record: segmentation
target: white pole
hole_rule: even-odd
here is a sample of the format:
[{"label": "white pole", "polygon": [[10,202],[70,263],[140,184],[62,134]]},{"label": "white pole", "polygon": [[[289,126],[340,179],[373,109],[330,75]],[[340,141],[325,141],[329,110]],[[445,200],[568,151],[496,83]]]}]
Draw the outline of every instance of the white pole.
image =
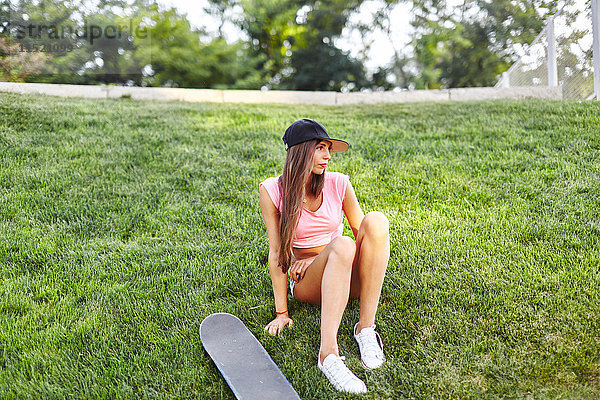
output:
[{"label": "white pole", "polygon": [[594,92],[596,100],[600,100],[600,11],[600,0],[591,0],[592,10],[593,43],[593,64],[594,86]]},{"label": "white pole", "polygon": [[[554,15],[548,21],[546,33],[547,33],[547,54],[548,82],[548,86],[558,86],[558,80],[556,50],[556,41],[554,31]],[[598,0],[591,0],[596,1]]]},{"label": "white pole", "polygon": [[510,78],[508,72],[504,72],[502,75],[501,82],[501,87],[505,88],[509,88],[510,86]]}]

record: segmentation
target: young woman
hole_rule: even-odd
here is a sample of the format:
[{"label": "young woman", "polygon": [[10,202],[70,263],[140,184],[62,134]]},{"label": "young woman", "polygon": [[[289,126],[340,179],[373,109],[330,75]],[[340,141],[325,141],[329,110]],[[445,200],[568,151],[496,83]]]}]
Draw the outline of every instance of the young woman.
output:
[{"label": "young woman", "polygon": [[[272,335],[280,333],[286,325],[291,327],[293,322],[288,313],[287,298],[288,273],[292,296],[302,301],[321,306],[321,337],[317,365],[337,390],[361,394],[367,390],[365,384],[348,369],[339,355],[337,333],[349,297],[360,298],[359,320],[354,327],[354,336],[357,340],[364,366],[369,369],[380,367],[385,360],[381,340],[375,329],[374,321],[390,251],[388,220],[381,212],[363,214],[347,175],[334,172],[325,172],[331,153],[348,149],[348,142],[330,138],[323,126],[314,120],[303,119],[293,123],[286,131],[283,137],[287,153],[282,175],[267,179],[260,184],[260,204],[269,239],[269,251],[268,262],[275,300],[276,316],[265,328]],[[343,235],[342,210],[346,217],[356,239]]]}]

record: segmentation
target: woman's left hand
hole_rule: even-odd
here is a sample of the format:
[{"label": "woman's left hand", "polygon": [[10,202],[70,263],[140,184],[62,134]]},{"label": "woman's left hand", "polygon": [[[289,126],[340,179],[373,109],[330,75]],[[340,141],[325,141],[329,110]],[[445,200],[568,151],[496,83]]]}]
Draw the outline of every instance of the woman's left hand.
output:
[{"label": "woman's left hand", "polygon": [[293,320],[288,317],[287,313],[282,315],[277,315],[275,319],[270,322],[265,328],[268,333],[272,335],[277,335],[281,333],[286,325],[290,328],[293,326]]},{"label": "woman's left hand", "polygon": [[306,260],[298,260],[290,267],[289,271],[290,275],[290,279],[295,282],[300,281],[304,276],[310,264],[312,263],[313,259]]}]

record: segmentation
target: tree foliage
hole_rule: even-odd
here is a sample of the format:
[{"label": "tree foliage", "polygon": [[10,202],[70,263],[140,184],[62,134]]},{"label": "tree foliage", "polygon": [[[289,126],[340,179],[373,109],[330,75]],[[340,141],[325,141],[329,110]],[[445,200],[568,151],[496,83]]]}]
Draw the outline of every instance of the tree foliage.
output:
[{"label": "tree foliage", "polygon": [[337,90],[352,87],[358,88],[365,83],[365,71],[363,65],[333,45],[334,39],[340,36],[350,14],[360,6],[363,0],[314,0],[310,1],[290,0],[211,0],[214,9],[223,19],[227,8],[240,7],[243,11],[235,21],[249,37],[249,45],[254,56],[265,59],[260,65],[261,74],[266,86],[274,88],[306,90]]},{"label": "tree foliage", "polygon": [[[258,60],[252,58],[243,43],[228,44],[221,38],[214,38],[208,43],[202,43],[200,35],[204,32],[192,28],[187,18],[173,9],[159,9],[158,5],[147,0],[136,0],[132,3],[118,0],[99,0],[92,9],[76,2],[66,3],[55,0],[41,0],[36,4],[20,0],[10,5],[10,12],[5,14],[6,26],[5,42],[12,38],[12,47],[3,46],[2,67],[16,62],[22,68],[29,68],[24,73],[13,67],[12,74],[2,73],[6,80],[26,80],[32,82],[78,83],[86,84],[106,83],[203,88],[236,86],[240,87],[257,86],[260,80],[256,75],[255,68]],[[53,48],[69,48],[65,51],[46,51],[40,49]],[[92,31],[102,32],[95,37]],[[37,63],[34,69],[34,59]]]},{"label": "tree foliage", "polygon": [[412,42],[413,54],[396,57],[396,66],[400,66],[402,77],[415,88],[493,86],[499,74],[506,70],[515,59],[514,43],[530,43],[542,31],[544,18],[556,11],[558,0],[528,0],[465,0],[459,5],[452,5],[445,0],[412,0],[414,16],[412,22],[414,30]]},{"label": "tree foliage", "polygon": [[[362,88],[437,88],[493,85],[498,77],[515,59],[513,47],[516,43],[528,43],[542,30],[544,18],[556,10],[558,0],[465,0],[461,3],[444,0],[383,0],[372,24],[353,26],[366,34],[376,26],[391,35],[390,11],[398,3],[412,4],[412,39],[409,54],[394,48],[393,63],[367,75],[363,59],[355,59],[335,45],[344,28],[349,26],[349,17],[363,5],[363,0],[209,0],[208,11],[222,20],[217,35],[206,40],[207,33],[192,26],[186,17],[173,8],[162,8],[150,0],[74,0],[67,2],[57,0],[15,1],[0,0],[1,25],[0,68],[3,79],[65,83],[105,83],[202,88],[265,88],[308,90],[358,90]],[[104,34],[94,38],[74,34],[52,37],[51,26],[71,26],[83,31],[98,29]],[[240,27],[246,37],[229,44],[224,37],[224,25],[229,21]],[[29,25],[41,27],[39,34],[14,35]],[[46,45],[65,50],[47,52],[31,51]],[[119,37],[110,35],[116,25]]]}]

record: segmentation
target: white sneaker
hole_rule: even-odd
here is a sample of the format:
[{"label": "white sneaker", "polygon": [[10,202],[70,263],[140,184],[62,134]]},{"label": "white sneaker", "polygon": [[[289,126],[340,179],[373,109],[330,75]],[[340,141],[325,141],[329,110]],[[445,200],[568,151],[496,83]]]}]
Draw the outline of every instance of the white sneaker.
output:
[{"label": "white sneaker", "polygon": [[325,359],[321,365],[320,356],[318,359],[318,366],[335,388],[340,391],[358,394],[368,392],[365,383],[353,374],[346,366],[343,361],[346,357],[340,357],[330,353]]},{"label": "white sneaker", "polygon": [[363,328],[359,334],[356,334],[358,323],[354,326],[354,337],[358,343],[361,355],[361,359],[364,366],[369,369],[379,368],[385,360],[385,357],[383,351],[383,344],[380,335],[375,330],[375,324],[370,327]]}]

